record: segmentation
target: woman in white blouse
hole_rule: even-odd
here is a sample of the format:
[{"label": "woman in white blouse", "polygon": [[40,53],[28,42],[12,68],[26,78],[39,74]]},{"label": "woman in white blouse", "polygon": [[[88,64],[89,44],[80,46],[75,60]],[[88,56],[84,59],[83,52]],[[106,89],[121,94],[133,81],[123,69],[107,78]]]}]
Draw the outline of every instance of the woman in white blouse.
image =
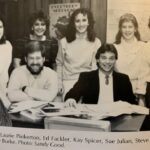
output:
[{"label": "woman in white blouse", "polygon": [[[141,72],[143,67],[141,64],[143,61],[143,48],[145,44],[144,42],[140,41],[140,34],[138,30],[138,23],[135,16],[131,14],[124,14],[124,15],[120,17],[119,24],[119,30],[116,36],[115,46],[118,52],[118,59],[116,63],[116,67],[117,71],[124,73],[128,75],[131,81],[133,89],[133,93],[134,92],[136,96],[140,97],[140,99],[143,99],[143,95],[145,94],[145,84],[142,78],[143,78],[143,76]],[[142,103],[144,102],[139,102]]]},{"label": "woman in white blouse", "polygon": [[[143,66],[145,78],[144,76],[143,80],[145,80],[145,84],[147,85],[146,98],[146,105],[149,109],[150,107],[150,41],[148,41],[145,45],[144,50],[143,48],[144,54],[143,53],[144,59],[144,65]],[[149,17],[148,26],[150,30],[150,19]]]},{"label": "woman in white blouse", "polygon": [[7,84],[8,82],[8,70],[11,63],[12,57],[12,48],[11,44],[7,39],[6,41],[5,33],[4,22],[2,18],[0,16],[0,54],[1,52],[0,57],[0,97],[6,107],[10,106],[9,105],[9,100],[8,102],[6,96],[5,98]]},{"label": "woman in white blouse", "polygon": [[97,50],[101,45],[101,43],[99,39],[95,37],[94,27],[94,23],[93,16],[91,12],[85,9],[78,9],[73,12],[73,13],[70,19],[70,21],[67,30],[66,37],[61,40],[59,44],[59,48],[56,60],[58,76],[59,80],[59,92],[63,94],[63,98],[67,92],[72,88],[74,84],[78,79],[80,73],[82,72],[89,71],[93,70],[97,68],[96,64],[95,55]]}]

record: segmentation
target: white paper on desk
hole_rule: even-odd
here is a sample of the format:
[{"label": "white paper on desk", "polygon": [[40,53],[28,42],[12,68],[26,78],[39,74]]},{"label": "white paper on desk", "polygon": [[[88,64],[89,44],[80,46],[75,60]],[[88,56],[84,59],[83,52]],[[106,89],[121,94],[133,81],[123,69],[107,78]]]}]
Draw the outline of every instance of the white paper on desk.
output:
[{"label": "white paper on desk", "polygon": [[132,105],[132,108],[134,112],[132,113],[140,114],[149,115],[149,109],[145,107],[134,105]]},{"label": "white paper on desk", "polygon": [[95,120],[103,119],[109,117],[115,117],[124,114],[131,114],[135,113],[138,114],[145,114],[145,115],[149,114],[149,109],[146,108],[141,106],[136,105],[132,105],[126,102],[122,101],[116,101],[118,102],[107,103],[99,105],[89,104],[78,104],[76,109],[74,108],[63,108],[62,103],[61,106],[62,106],[59,112],[50,112],[46,113],[42,111],[43,115],[51,117],[53,116],[76,115],[76,116],[83,115],[87,115],[90,117],[88,118],[97,119]]},{"label": "white paper on desk", "polygon": [[34,108],[47,104],[49,102],[42,101],[28,100],[26,101],[24,101],[12,104],[11,109],[9,112],[10,113],[14,113],[29,109]]},{"label": "white paper on desk", "polygon": [[29,119],[31,119],[33,121],[38,121],[42,119],[43,117],[44,116],[40,113],[39,109],[35,109],[31,108],[33,109],[24,110],[20,112],[21,115],[28,118]]},{"label": "white paper on desk", "polygon": [[145,114],[145,115],[149,114],[149,109],[141,106],[129,104],[129,103],[122,101],[116,101],[118,102],[113,102],[108,104],[108,103],[100,105],[84,105],[80,106],[83,111],[87,111],[89,116],[91,116],[93,120],[94,119],[98,120],[99,119],[103,119],[109,117],[114,117],[124,114],[134,114],[132,113],[141,114]]},{"label": "white paper on desk", "polygon": [[69,116],[74,115],[74,116],[78,116],[86,113],[79,110],[81,109],[69,108],[70,107],[66,108],[61,108],[59,112],[51,112],[45,113],[43,110],[42,113],[46,116],[50,117],[59,116],[67,116],[65,115]]}]

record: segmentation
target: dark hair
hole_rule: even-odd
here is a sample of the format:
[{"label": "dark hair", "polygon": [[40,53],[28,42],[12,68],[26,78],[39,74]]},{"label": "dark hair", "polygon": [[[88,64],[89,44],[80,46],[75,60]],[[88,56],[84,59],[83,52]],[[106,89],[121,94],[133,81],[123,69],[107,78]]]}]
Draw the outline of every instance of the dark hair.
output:
[{"label": "dark hair", "polygon": [[75,20],[76,16],[80,13],[84,15],[87,15],[88,20],[89,24],[87,28],[87,36],[89,41],[93,42],[95,39],[94,24],[95,23],[94,20],[92,13],[88,10],[84,8],[79,8],[81,9],[76,9],[72,14],[70,18],[66,33],[66,38],[68,43],[69,41],[69,43],[75,40],[76,39],[76,35]]},{"label": "dark hair", "polygon": [[33,13],[29,19],[29,23],[30,33],[33,34],[32,27],[37,19],[38,20],[45,22],[46,28],[48,31],[49,27],[49,21],[48,17],[44,14],[44,12],[40,10],[40,11]]},{"label": "dark hair", "polygon": [[25,55],[27,58],[28,54],[30,54],[36,52],[41,52],[42,57],[45,57],[45,46],[39,41],[31,41],[27,43],[26,43],[25,47],[25,51],[26,51]]},{"label": "dark hair", "polygon": [[133,14],[127,13],[123,15],[120,17],[118,28],[119,26],[119,30],[116,36],[116,41],[115,42],[116,44],[120,44],[121,42],[122,33],[121,30],[122,24],[125,22],[129,22],[130,20],[133,24],[136,30],[136,32],[134,34],[138,41],[140,40],[140,34],[138,30],[138,23],[136,18]]},{"label": "dark hair", "polygon": [[0,16],[0,21],[2,22],[4,30],[4,32],[1,39],[0,40],[0,44],[4,44],[6,42],[5,29],[5,24],[4,20],[2,16]]},{"label": "dark hair", "polygon": [[114,45],[113,44],[109,44],[105,43],[106,44],[102,44],[102,45],[97,51],[96,55],[95,56],[96,60],[98,60],[99,59],[101,54],[106,52],[110,52],[115,54],[116,61],[118,58],[118,53]]}]

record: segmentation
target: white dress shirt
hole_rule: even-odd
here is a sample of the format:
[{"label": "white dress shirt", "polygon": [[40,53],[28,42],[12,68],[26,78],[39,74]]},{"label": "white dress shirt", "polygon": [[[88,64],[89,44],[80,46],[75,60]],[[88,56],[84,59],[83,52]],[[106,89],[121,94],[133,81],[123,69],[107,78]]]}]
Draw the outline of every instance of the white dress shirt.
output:
[{"label": "white dress shirt", "polygon": [[108,79],[109,81],[108,85],[107,83],[106,85],[106,74],[105,74],[101,71],[99,71],[99,83],[100,87],[99,90],[99,94],[98,105],[100,105],[108,103],[112,103],[114,98],[113,97],[113,82],[112,73],[110,74]]}]

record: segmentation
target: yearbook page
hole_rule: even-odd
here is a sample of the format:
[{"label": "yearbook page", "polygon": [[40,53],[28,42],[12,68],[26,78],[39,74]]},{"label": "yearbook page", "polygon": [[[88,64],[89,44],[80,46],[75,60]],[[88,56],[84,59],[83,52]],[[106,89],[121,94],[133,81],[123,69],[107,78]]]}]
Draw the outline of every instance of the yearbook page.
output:
[{"label": "yearbook page", "polygon": [[13,150],[72,150],[97,150],[101,149],[112,150],[140,149],[149,150],[150,144],[150,48],[149,39],[150,41],[150,0],[144,0],[60,0],[0,0],[0,106],[0,150],[12,149]]}]

